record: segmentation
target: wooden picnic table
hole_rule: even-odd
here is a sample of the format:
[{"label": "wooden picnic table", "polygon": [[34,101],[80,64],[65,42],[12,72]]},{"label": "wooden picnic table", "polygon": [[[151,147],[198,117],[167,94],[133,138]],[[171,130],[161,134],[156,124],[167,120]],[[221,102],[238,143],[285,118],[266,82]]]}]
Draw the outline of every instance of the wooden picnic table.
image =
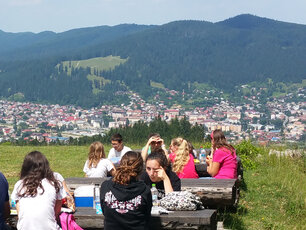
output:
[{"label": "wooden picnic table", "polygon": [[[219,206],[217,207],[224,206],[228,206],[237,205],[239,197],[238,180],[234,179],[181,179],[181,190],[189,191],[200,196],[202,202],[204,206],[209,207],[214,206],[212,207]],[[93,185],[97,184],[100,186],[105,180],[110,178],[87,178],[73,177],[71,178],[66,178],[65,180],[68,187],[73,191],[78,187],[85,185]]]},{"label": "wooden picnic table", "polygon": [[[171,212],[167,214],[156,215],[152,215],[149,226],[151,230],[160,229],[188,229],[215,230],[217,227],[217,215],[216,210],[208,209],[203,210],[189,211],[177,211]],[[90,207],[79,207],[74,214],[76,221],[82,228],[87,229],[103,229],[104,216],[96,214],[94,209]]]}]

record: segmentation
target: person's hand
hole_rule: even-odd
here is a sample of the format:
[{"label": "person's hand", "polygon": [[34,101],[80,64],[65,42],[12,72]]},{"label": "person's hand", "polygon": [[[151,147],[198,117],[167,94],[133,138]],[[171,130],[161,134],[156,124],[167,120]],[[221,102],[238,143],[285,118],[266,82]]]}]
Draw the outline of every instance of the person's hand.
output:
[{"label": "person's hand", "polygon": [[161,165],[156,171],[157,173],[157,177],[161,179],[162,180],[164,180],[168,177],[164,169],[163,167],[162,169]]},{"label": "person's hand", "polygon": [[210,165],[212,161],[212,157],[211,156],[207,156],[206,159],[206,164],[209,165]]}]

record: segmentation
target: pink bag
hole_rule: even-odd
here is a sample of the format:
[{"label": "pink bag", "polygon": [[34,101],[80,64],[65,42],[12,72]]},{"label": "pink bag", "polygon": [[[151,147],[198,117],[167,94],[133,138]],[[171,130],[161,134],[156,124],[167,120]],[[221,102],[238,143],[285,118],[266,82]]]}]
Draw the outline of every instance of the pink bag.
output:
[{"label": "pink bag", "polygon": [[83,230],[75,221],[75,219],[73,215],[74,214],[63,212],[59,215],[59,216],[62,230]]}]

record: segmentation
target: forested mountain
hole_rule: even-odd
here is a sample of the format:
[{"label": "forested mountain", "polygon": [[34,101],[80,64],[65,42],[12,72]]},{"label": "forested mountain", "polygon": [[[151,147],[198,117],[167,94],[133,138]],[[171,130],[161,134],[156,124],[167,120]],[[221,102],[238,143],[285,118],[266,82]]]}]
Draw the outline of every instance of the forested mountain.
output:
[{"label": "forested mountain", "polygon": [[[306,26],[282,22],[250,15],[240,15],[224,21],[216,23],[201,21],[178,21],[158,26],[121,25],[113,27],[100,27],[77,29],[57,34],[50,32],[45,32],[37,34],[27,33],[21,33],[13,34],[0,31],[0,97],[11,98],[63,104],[67,103],[85,106],[94,106],[105,103],[114,103],[127,97],[114,96],[115,92],[131,89],[149,98],[157,90],[151,86],[156,82],[163,87],[188,92],[195,90],[194,82],[204,83],[229,92],[237,85],[256,81],[261,82],[269,78],[276,82],[298,82],[306,78]],[[107,57],[111,55],[120,57],[124,62],[111,69],[96,69],[91,66],[87,68],[80,68],[76,66],[67,67],[61,64],[65,61],[82,60],[100,57]],[[106,78],[110,83],[104,84]]]}]

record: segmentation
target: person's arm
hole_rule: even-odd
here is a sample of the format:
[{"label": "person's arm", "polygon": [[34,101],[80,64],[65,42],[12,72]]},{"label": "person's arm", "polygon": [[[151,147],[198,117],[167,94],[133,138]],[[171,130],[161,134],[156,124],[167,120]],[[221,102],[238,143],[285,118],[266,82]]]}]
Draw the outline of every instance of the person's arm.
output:
[{"label": "person's arm", "polygon": [[8,218],[10,215],[10,206],[9,201],[5,201],[3,209],[3,215],[4,219]]},{"label": "person's arm", "polygon": [[56,200],[55,207],[54,208],[55,212],[55,216],[56,220],[59,220],[59,216],[61,211],[62,203],[62,201],[60,200]]},{"label": "person's arm", "polygon": [[145,161],[148,155],[148,150],[151,143],[154,139],[154,137],[151,137],[147,142],[145,146],[142,150],[141,154],[144,161]]},{"label": "person's arm", "polygon": [[167,151],[166,147],[164,143],[164,140],[162,138],[158,139],[162,142],[161,148],[162,148],[167,158],[168,160],[169,158],[168,149]]},{"label": "person's arm", "polygon": [[70,197],[70,191],[64,179],[62,182],[62,184],[64,189],[68,196],[69,195]]},{"label": "person's arm", "polygon": [[163,181],[165,192],[165,194],[167,194],[171,192],[173,192],[173,188],[170,180],[164,169],[160,166],[160,167],[157,172],[158,172],[158,177],[161,178],[162,182]]},{"label": "person's arm", "polygon": [[207,171],[213,178],[219,171],[220,167],[220,163],[218,162],[213,162],[212,158],[211,157],[207,157],[206,159],[207,167]]}]

